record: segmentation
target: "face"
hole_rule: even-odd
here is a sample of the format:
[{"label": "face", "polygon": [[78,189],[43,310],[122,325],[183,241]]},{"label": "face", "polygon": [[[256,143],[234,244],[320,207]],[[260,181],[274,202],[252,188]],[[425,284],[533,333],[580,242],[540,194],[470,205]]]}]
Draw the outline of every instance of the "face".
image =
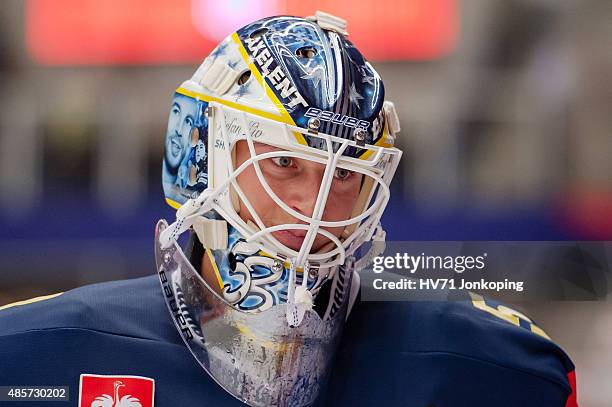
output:
[{"label": "face", "polygon": [[174,99],[169,118],[166,137],[165,152],[165,161],[169,170],[175,173],[189,149],[190,138],[190,134],[194,124],[194,120],[196,112],[196,104],[189,98],[178,94]]},{"label": "face", "polygon": [[[312,216],[326,165],[292,157],[276,157],[259,161],[262,173],[267,182],[279,198],[291,208],[308,217]],[[252,164],[236,178],[240,187],[266,227],[285,224],[306,224],[287,213],[264,190]],[[350,218],[360,192],[363,175],[340,168],[336,168],[322,219],[326,221],[342,221]],[[289,248],[299,251],[308,230],[292,229],[272,233],[275,238]],[[250,155],[246,141],[239,141],[236,146],[236,168],[248,159]],[[310,252],[317,252],[330,240],[318,233]],[[239,214],[244,221],[256,222],[245,205],[241,202]],[[274,147],[255,142],[255,150],[258,155],[264,153],[279,150]],[[325,228],[336,237],[340,237],[345,227]]]}]

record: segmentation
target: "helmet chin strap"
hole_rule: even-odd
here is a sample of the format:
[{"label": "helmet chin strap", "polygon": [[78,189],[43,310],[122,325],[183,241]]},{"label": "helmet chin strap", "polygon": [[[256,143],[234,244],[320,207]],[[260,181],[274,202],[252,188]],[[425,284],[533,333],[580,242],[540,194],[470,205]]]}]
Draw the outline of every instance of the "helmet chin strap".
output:
[{"label": "helmet chin strap", "polygon": [[300,285],[297,284],[296,267],[297,269],[296,259],[290,259],[290,270],[288,291],[286,317],[289,326],[293,328],[300,325],[306,312],[307,311],[311,311],[314,303],[312,293],[308,290],[307,286],[310,268],[308,260],[305,262],[303,268],[303,277]]},{"label": "helmet chin strap", "polygon": [[197,236],[203,247],[212,250],[223,250],[228,248],[228,231],[227,222],[224,220],[210,219],[203,216],[198,216],[193,223],[193,228]]},{"label": "helmet chin strap", "polygon": [[206,189],[195,199],[189,199],[177,209],[175,221],[160,233],[159,239],[162,249],[167,249],[175,242],[180,235],[189,229],[200,215],[212,210],[216,199],[217,191]]}]

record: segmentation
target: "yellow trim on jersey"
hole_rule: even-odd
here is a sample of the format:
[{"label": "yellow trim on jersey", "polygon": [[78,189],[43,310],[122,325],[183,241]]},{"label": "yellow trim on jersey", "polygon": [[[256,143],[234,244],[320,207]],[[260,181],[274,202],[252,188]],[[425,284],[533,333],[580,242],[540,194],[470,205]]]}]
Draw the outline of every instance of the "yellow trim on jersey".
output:
[{"label": "yellow trim on jersey", "polygon": [[[268,96],[276,106],[282,118],[284,123],[295,126],[296,125],[293,119],[289,114],[272,89],[268,85],[254,63],[253,63],[236,32],[231,35],[233,40],[237,45],[240,53],[245,63],[247,64],[255,78],[265,91]],[[306,146],[308,145],[303,135],[298,132],[293,132],[297,142]]]},{"label": "yellow trim on jersey", "polygon": [[489,313],[518,327],[522,327],[520,323],[521,320],[525,322],[529,327],[530,331],[540,336],[550,340],[551,338],[538,326],[529,318],[523,314],[513,309],[503,305],[499,305],[494,307],[486,303],[486,301],[484,297],[478,294],[471,292],[468,293],[471,298],[473,306],[478,309]]},{"label": "yellow trim on jersey", "polygon": [[6,309],[17,306],[25,305],[33,303],[50,299],[54,298],[64,293],[62,292],[58,293],[57,293],[49,295],[41,296],[25,300],[15,302],[2,306],[0,306],[0,311]]},{"label": "yellow trim on jersey", "polygon": [[207,248],[206,251],[207,254],[216,276],[220,287],[221,289],[225,288],[217,265],[211,250]]},{"label": "yellow trim on jersey", "polygon": [[547,339],[551,340],[551,339],[545,332],[545,331],[538,326],[532,323],[531,326],[531,331]]}]

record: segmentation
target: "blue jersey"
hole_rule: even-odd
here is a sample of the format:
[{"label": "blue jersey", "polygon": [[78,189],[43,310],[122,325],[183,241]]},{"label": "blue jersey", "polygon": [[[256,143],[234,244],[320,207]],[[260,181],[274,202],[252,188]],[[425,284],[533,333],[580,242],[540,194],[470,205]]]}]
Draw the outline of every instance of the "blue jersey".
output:
[{"label": "blue jersey", "polygon": [[[338,406],[368,406],[375,405],[431,407],[491,406],[504,407],[576,406],[572,363],[562,350],[546,337],[540,329],[525,317],[474,295],[464,301],[431,302],[357,302],[345,328],[329,385],[319,404]],[[48,299],[9,307],[0,312],[0,386],[70,386],[70,402],[44,402],[44,406],[78,405],[82,375],[140,376],[154,380],[154,406],[240,406],[244,405],[218,386],[198,364],[182,341],[167,310],[156,276],[85,286]],[[0,402],[1,405],[24,406],[22,402]]]}]

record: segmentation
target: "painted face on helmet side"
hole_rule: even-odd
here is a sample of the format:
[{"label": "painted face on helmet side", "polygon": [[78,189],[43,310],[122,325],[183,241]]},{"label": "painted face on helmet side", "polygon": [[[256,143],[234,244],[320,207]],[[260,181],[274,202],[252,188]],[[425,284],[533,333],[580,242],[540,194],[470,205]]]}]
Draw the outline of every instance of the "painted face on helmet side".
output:
[{"label": "painted face on helmet side", "polygon": [[[280,156],[259,161],[263,176],[276,195],[291,208],[308,217],[312,217],[326,165],[299,158]],[[363,175],[340,168],[336,168],[323,214],[322,221],[343,221],[351,218],[362,184]],[[238,184],[266,227],[287,224],[304,224],[304,222],[295,218],[277,204],[264,189],[252,165],[251,165],[237,177]],[[271,233],[279,242],[294,250],[299,251],[308,231],[300,229],[288,229]],[[236,165],[238,166],[251,157],[246,141],[239,141],[236,146]],[[325,236],[318,234],[311,249],[313,253],[318,251],[330,240]],[[265,144],[255,143],[255,151],[258,155],[279,149]],[[255,221],[245,205],[241,204],[239,214],[244,221]],[[345,226],[323,228],[337,237],[341,236]]]},{"label": "painted face on helmet side", "polygon": [[171,109],[168,122],[165,147],[165,164],[169,172],[175,174],[190,149],[191,132],[195,122],[196,106],[190,98],[178,94],[174,99]]}]

